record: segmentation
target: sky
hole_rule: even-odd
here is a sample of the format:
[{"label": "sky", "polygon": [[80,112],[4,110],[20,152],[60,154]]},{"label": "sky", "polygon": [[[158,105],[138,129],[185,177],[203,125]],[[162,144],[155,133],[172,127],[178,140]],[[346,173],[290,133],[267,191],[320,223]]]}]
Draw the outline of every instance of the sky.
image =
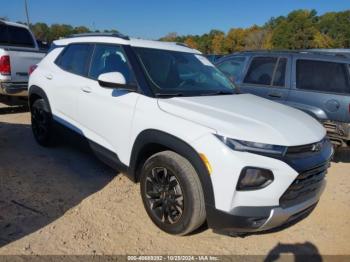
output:
[{"label": "sky", "polygon": [[[291,11],[297,9],[315,9],[318,14],[333,11],[342,11],[350,9],[350,0],[230,0],[121,0],[27,0],[29,9],[30,23],[43,22],[50,24],[57,23],[64,23],[76,26],[83,25],[93,29],[115,29],[130,36],[151,39],[157,39],[171,32],[176,32],[180,35],[191,34],[202,34],[208,32],[212,29],[217,29],[225,32],[234,27],[248,27],[254,24],[263,25],[269,18],[287,14]],[[5,17],[12,21],[25,21],[24,0],[3,0],[0,11],[0,17]]]}]

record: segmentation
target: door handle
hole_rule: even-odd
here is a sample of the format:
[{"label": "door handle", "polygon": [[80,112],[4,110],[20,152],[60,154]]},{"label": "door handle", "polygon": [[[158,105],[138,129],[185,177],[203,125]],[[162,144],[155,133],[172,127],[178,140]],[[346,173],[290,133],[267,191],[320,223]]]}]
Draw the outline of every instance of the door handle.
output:
[{"label": "door handle", "polygon": [[85,86],[87,87],[82,87],[81,90],[85,93],[91,93],[92,91],[91,87]]},{"label": "door handle", "polygon": [[282,96],[282,94],[278,93],[269,93],[268,96],[274,98],[281,98]]},{"label": "door handle", "polygon": [[50,74],[49,74],[45,76],[48,80],[52,80],[53,76]]}]

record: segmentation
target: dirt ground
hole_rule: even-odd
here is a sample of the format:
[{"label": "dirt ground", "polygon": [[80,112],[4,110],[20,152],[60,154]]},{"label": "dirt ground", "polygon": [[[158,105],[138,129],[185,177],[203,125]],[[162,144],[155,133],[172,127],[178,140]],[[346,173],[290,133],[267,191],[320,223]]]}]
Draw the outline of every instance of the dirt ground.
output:
[{"label": "dirt ground", "polygon": [[319,204],[311,215],[297,224],[278,232],[252,235],[242,238],[237,238],[216,234],[204,227],[194,234],[184,237],[172,236],[162,232],[152,224],[143,208],[139,192],[139,185],[133,183],[122,175],[116,173],[104,165],[88,152],[67,143],[52,149],[40,148],[34,141],[31,133],[29,113],[21,108],[9,109],[0,104],[0,255],[9,254],[170,254],[213,254],[217,255],[240,254],[268,255],[280,253],[335,255],[333,254],[350,254],[350,165],[346,159],[342,162],[333,163],[327,176],[328,184]]}]

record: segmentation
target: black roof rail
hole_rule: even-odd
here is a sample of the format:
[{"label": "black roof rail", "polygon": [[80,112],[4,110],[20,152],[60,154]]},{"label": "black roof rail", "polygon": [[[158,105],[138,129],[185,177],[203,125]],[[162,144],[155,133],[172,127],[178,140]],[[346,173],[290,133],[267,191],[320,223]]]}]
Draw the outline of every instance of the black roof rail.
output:
[{"label": "black roof rail", "polygon": [[344,51],[333,51],[331,50],[327,51],[325,50],[309,49],[285,50],[272,49],[270,50],[246,50],[238,51],[231,54],[235,54],[254,53],[267,53],[265,54],[274,53],[280,53],[299,54],[307,54],[320,55],[338,57],[346,58],[350,58],[350,52]]},{"label": "black roof rail", "polygon": [[190,48],[187,44],[179,42],[177,42],[174,44],[181,46]]},{"label": "black roof rail", "polygon": [[129,40],[130,39],[129,36],[127,36],[117,32],[113,33],[86,33],[76,34],[68,35],[66,38],[84,37],[96,36],[103,37],[115,37],[120,38],[125,40]]},{"label": "black roof rail", "polygon": [[233,52],[236,53],[267,53],[296,53],[300,52],[298,50],[282,49],[258,49],[254,50],[254,49],[252,50],[244,50]]},{"label": "black roof rail", "polygon": [[341,48],[335,49],[335,48],[333,49],[313,49],[301,50],[304,52],[315,54],[323,55],[334,56],[348,58],[350,58],[350,49],[346,50],[347,49],[339,49]]}]

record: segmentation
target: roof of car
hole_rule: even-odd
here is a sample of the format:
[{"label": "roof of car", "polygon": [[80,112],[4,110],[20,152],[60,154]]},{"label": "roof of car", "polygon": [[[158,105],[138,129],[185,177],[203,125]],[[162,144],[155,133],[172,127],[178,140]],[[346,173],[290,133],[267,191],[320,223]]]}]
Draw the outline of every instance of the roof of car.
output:
[{"label": "roof of car", "polygon": [[117,44],[128,45],[136,47],[141,47],[159,49],[166,50],[183,52],[200,54],[202,53],[197,50],[189,47],[181,43],[172,42],[168,42],[149,40],[134,38],[130,38],[124,35],[117,33],[113,33],[107,34],[103,33],[99,34],[91,33],[86,34],[72,35],[65,38],[54,41],[54,44],[58,46],[64,46],[73,43],[108,43]]},{"label": "roof of car", "polygon": [[0,19],[0,25],[1,23],[4,24],[13,26],[20,27],[28,29],[28,26],[24,24],[12,22]]},{"label": "roof of car", "polygon": [[273,55],[271,54],[278,55],[284,55],[288,54],[304,56],[311,56],[315,57],[316,56],[325,58],[331,58],[350,59],[350,49],[343,49],[340,48],[336,49],[313,49],[291,50],[249,50],[236,52],[226,56],[222,59],[221,58],[218,62],[225,60],[229,57],[233,56],[249,54],[256,55]]}]

